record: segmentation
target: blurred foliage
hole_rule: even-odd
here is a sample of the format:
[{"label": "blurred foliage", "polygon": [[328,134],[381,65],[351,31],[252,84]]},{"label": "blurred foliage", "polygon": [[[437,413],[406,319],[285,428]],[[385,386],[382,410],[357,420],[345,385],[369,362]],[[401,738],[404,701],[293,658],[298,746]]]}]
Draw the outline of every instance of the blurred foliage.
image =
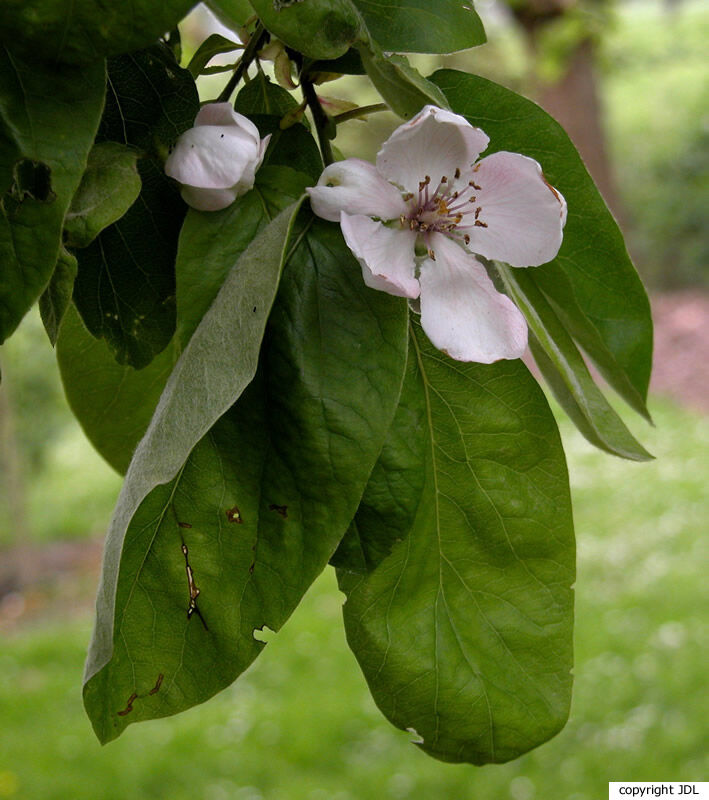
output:
[{"label": "blurred foliage", "polygon": [[631,5],[619,20],[618,28],[605,40],[601,54],[610,147],[616,170],[618,187],[629,217],[627,227],[628,244],[647,283],[653,288],[677,288],[687,286],[709,286],[709,219],[706,213],[706,199],[709,194],[709,63],[706,58],[706,44],[709,39],[709,8],[703,3],[685,2],[672,11],[655,3]]},{"label": "blurred foliage", "polygon": [[379,715],[343,637],[340,594],[328,568],[282,631],[273,636],[261,657],[236,684],[206,704],[177,717],[136,725],[123,737],[102,749],[93,737],[76,688],[90,626],[91,587],[85,588],[85,607],[77,612],[72,603],[52,601],[51,620],[26,626],[4,637],[0,663],[0,716],[0,797],[37,800],[252,800],[416,800],[425,799],[486,800],[596,800],[606,794],[608,780],[647,780],[649,752],[654,780],[701,780],[709,766],[705,744],[708,695],[703,691],[709,635],[703,613],[709,599],[705,577],[707,500],[705,483],[709,422],[665,404],[651,406],[657,425],[647,439],[658,461],[633,466],[593,450],[565,419],[560,421],[568,454],[579,540],[579,572],[577,591],[576,685],[570,723],[555,739],[518,760],[496,767],[445,766],[425,757]]},{"label": "blurred foliage", "polygon": [[[14,440],[13,446],[19,455],[19,484],[12,488],[24,494],[14,501],[22,505],[27,530],[21,531],[10,525],[0,525],[0,546],[15,543],[26,537],[39,541],[90,536],[104,529],[122,481],[91,447],[69,409],[64,396],[53,351],[35,308],[25,317],[16,333],[0,350],[3,378],[0,391],[7,393],[4,411],[9,417],[9,434]],[[6,476],[3,472],[4,459],[0,459],[0,519],[9,519]]]}]

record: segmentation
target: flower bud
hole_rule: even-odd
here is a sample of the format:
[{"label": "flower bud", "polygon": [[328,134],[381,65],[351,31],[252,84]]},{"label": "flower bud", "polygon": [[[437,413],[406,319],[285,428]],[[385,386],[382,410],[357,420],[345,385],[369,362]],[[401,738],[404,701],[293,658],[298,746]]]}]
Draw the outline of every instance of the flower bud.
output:
[{"label": "flower bud", "polygon": [[229,103],[211,103],[204,106],[196,116],[194,126],[180,136],[165,163],[165,173],[182,184],[181,194],[187,204],[201,211],[213,211],[226,208],[239,196],[250,190],[254,186],[255,174],[262,162],[270,135],[261,140],[257,127],[246,117],[235,112]]}]

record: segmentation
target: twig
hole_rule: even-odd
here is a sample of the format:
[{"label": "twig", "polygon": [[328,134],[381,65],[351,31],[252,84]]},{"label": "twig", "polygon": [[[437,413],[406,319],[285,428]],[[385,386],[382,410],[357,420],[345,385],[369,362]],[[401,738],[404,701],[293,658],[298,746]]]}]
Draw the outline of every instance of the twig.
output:
[{"label": "twig", "polygon": [[332,124],[332,120],[326,113],[322,107],[318,98],[313,84],[309,78],[305,75],[301,73],[301,88],[305,99],[310,109],[317,132],[319,145],[325,166],[333,163],[335,159],[332,151],[328,129]]},{"label": "twig", "polygon": [[334,116],[333,121],[338,125],[347,121],[371,114],[390,110],[388,105],[384,103],[378,103],[349,110]]},{"label": "twig", "polygon": [[248,43],[241,58],[237,64],[233,74],[216,100],[216,102],[227,102],[241,79],[261,48],[268,35],[268,33],[260,22]]}]

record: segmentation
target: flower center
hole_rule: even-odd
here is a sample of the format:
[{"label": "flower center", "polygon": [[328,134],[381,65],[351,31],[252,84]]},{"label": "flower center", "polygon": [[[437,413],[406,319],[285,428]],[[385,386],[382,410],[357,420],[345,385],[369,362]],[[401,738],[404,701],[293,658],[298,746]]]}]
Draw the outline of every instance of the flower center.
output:
[{"label": "flower center", "polygon": [[480,217],[483,210],[477,199],[475,192],[481,191],[481,187],[472,179],[462,189],[453,187],[458,186],[461,173],[460,169],[455,169],[454,183],[446,176],[442,176],[437,186],[432,190],[430,176],[426,175],[418,186],[418,194],[408,193],[403,196],[408,205],[409,211],[400,217],[401,226],[424,235],[435,232],[443,233],[454,238],[461,239],[466,246],[470,241],[470,236],[457,230],[458,226],[469,227],[489,227]]}]

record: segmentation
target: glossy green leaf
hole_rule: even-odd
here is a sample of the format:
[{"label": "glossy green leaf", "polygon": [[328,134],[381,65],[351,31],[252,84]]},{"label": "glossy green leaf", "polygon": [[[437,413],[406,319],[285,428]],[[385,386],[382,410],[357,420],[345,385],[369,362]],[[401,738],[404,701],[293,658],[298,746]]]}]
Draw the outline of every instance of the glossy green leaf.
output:
[{"label": "glossy green leaf", "polygon": [[507,292],[523,313],[534,336],[531,345],[534,357],[557,398],[582,433],[594,445],[606,451],[628,459],[643,461],[653,458],[636,440],[610,405],[594,381],[581,355],[571,337],[534,281],[532,269],[514,269],[498,263],[497,268]]},{"label": "glossy green leaf", "polygon": [[333,59],[343,55],[356,41],[366,41],[366,32],[359,13],[350,0],[310,0],[303,2],[290,0],[251,0],[251,4],[267,29],[285,44],[309,58],[316,59]]},{"label": "glossy green leaf", "polygon": [[[287,167],[310,177],[310,186],[316,183],[323,169],[322,157],[313,137],[305,126],[299,123],[293,125],[282,131],[279,126],[280,118],[268,115],[253,114],[252,119],[259,129],[262,136],[271,135],[270,143],[263,162],[264,166],[275,167]],[[260,179],[257,173],[257,184]]]},{"label": "glossy green leaf", "polygon": [[430,78],[444,91],[454,110],[485,131],[492,139],[486,154],[502,150],[519,152],[536,159],[541,165],[548,181],[565,196],[569,209],[562,247],[556,259],[533,272],[532,279],[548,298],[569,331],[584,348],[609,383],[634,409],[648,417],[645,404],[652,360],[652,323],[647,295],[627,253],[621,232],[602,199],[573,145],[561,127],[537,105],[507,89],[480,77],[451,70],[441,70]]},{"label": "glossy green leaf", "polygon": [[119,220],[103,230],[89,246],[78,251],[79,270],[74,293],[74,301],[89,331],[98,338],[105,338],[118,362],[142,368],[167,346],[175,331],[175,258],[179,233],[187,209],[176,184],[164,175],[160,153],[192,124],[199,107],[196,89],[191,75],[176,64],[172,55],[165,46],[159,45],[146,50],[112,59],[109,64],[109,93],[98,137],[100,142],[116,142],[141,151],[138,168],[143,187],[137,200]]},{"label": "glossy green leaf", "polygon": [[49,283],[39,299],[39,308],[42,321],[48,336],[52,345],[55,346],[63,319],[71,303],[74,284],[78,268],[76,257],[69,251],[61,245],[55,268]]},{"label": "glossy green leaf", "polygon": [[445,96],[437,86],[423,77],[403,56],[393,55],[386,56],[374,45],[359,49],[368,76],[384,100],[394,112],[405,119],[411,118],[427,104],[431,104],[444,108],[449,108],[448,101]]},{"label": "glossy green leaf", "polygon": [[551,737],[566,723],[571,692],[574,556],[574,540],[566,465],[554,418],[538,386],[520,361],[503,361],[490,365],[456,363],[435,350],[414,322],[410,361],[399,410],[382,455],[383,469],[375,469],[355,520],[367,568],[339,568],[337,577],[348,597],[343,610],[348,642],[357,657],[379,708],[396,726],[419,734],[419,747],[440,760],[480,764],[510,760]]},{"label": "glossy green leaf", "polygon": [[428,53],[448,53],[473,47],[485,43],[486,37],[482,23],[470,0],[371,0],[353,0],[363,17],[371,36],[384,51]]},{"label": "glossy green leaf", "polygon": [[109,663],[113,649],[113,627],[118,575],[126,534],[134,516],[143,502],[157,488],[158,496],[185,464],[190,453],[197,443],[241,394],[255,375],[262,338],[286,255],[286,246],[298,206],[294,205],[278,216],[251,244],[234,267],[173,370],[149,425],[132,458],[109,530],[104,555],[104,570],[97,603],[98,618],[90,649],[86,675],[87,681]]},{"label": "glossy green leaf", "polygon": [[177,292],[177,341],[184,347],[214,299],[228,274],[254,238],[277,214],[304,194],[305,188],[310,182],[307,176],[285,167],[266,167],[259,169],[254,189],[238,199],[226,209],[215,212],[199,212],[191,208],[186,217],[180,236],[176,264]]},{"label": "glossy green leaf", "polygon": [[248,0],[206,0],[205,5],[213,12],[220,22],[234,31],[243,26],[246,21],[254,15],[254,10]]},{"label": "glossy green leaf", "polygon": [[57,359],[67,400],[88,439],[104,459],[119,473],[125,473],[135,449],[146,430],[177,357],[174,347],[168,346],[144,369],[136,370],[132,367],[118,364],[105,341],[95,338],[87,331],[74,307],[70,306],[62,323],[56,345]]},{"label": "glossy green leaf", "polygon": [[137,167],[137,152],[117,142],[103,142],[94,146],[89,154],[87,166],[79,187],[73,198],[64,222],[64,240],[67,247],[87,247],[102,230],[122,217],[135,201],[140,192],[141,182]]},{"label": "glossy green leaf", "polygon": [[274,83],[264,73],[260,72],[238,92],[234,105],[237,112],[248,116],[256,114],[282,116],[299,105],[293,96],[279,85]]},{"label": "glossy green leaf", "polygon": [[187,68],[195,79],[202,74],[209,61],[215,56],[221,54],[243,49],[243,45],[239,42],[235,42],[219,34],[215,33],[207,37],[201,44],[191,59]]},{"label": "glossy green leaf", "polygon": [[[116,539],[115,521],[109,539],[97,626],[89,661],[84,702],[101,742],[115,738],[130,722],[176,713],[210,697],[233,681],[264,647],[253,634],[265,626],[278,631],[328,560],[351,519],[394,413],[402,381],[406,346],[406,306],[402,300],[365,288],[360,269],[335,226],[316,220],[296,246],[286,267],[269,321],[258,375],[239,400],[201,440],[171,484],[157,486],[146,496],[127,490],[142,502],[134,505],[124,543]],[[148,433],[133,464],[139,461]]]},{"label": "glossy green leaf", "polygon": [[104,57],[132,51],[150,45],[179,22],[195,4],[194,0],[161,0],[160,4],[149,0],[113,0],[109,3],[98,0],[3,0],[0,21],[0,39],[14,44],[33,60],[42,59],[53,69],[58,63],[85,65]]},{"label": "glossy green leaf", "polygon": [[318,60],[307,64],[307,69],[309,73],[314,74],[321,73],[357,75],[362,75],[366,72],[360,55],[356,48],[353,47],[342,56],[336,59],[330,60]]},{"label": "glossy green leaf", "polygon": [[100,118],[105,90],[105,69],[102,63],[81,70],[57,66],[46,68],[23,61],[6,47],[0,44],[0,263],[3,269],[0,284],[0,343],[12,333],[24,315],[48,284],[58,258],[64,216],[81,178]]}]

